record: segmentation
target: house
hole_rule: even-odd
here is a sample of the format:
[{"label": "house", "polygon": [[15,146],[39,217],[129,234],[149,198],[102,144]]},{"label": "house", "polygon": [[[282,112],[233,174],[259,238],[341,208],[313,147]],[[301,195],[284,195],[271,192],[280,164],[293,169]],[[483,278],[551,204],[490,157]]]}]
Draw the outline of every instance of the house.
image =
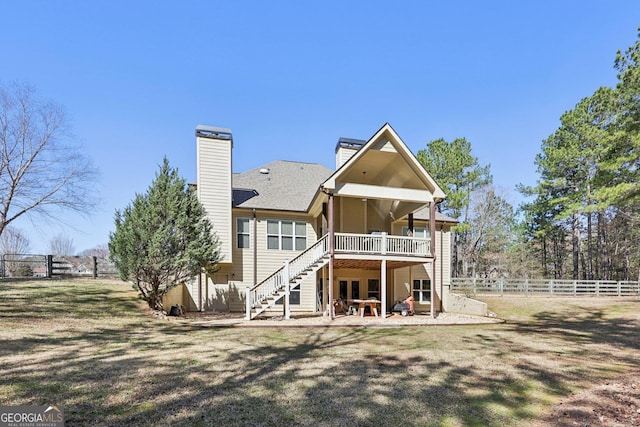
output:
[{"label": "house", "polygon": [[388,123],[366,140],[340,138],[335,148],[336,170],[314,163],[277,161],[240,174],[232,173],[233,136],[230,129],[205,126],[196,127],[197,165],[197,195],[205,207],[220,241],[223,258],[216,273],[199,277],[169,293],[165,299],[165,306],[179,302],[189,310],[244,312],[247,320],[263,315],[283,314],[286,319],[293,313],[329,312],[332,302],[341,299],[350,302],[374,299],[382,313],[390,312],[395,302],[413,295],[415,311],[434,315],[444,310],[485,314],[486,304],[449,293],[450,279],[451,228],[457,221],[437,212],[436,206],[446,195]]}]

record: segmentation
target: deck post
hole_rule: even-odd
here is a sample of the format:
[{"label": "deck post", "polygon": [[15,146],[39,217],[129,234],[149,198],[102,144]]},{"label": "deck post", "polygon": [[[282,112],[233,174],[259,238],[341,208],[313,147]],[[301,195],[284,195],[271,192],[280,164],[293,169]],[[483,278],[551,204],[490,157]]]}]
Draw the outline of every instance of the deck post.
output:
[{"label": "deck post", "polygon": [[284,263],[283,273],[283,277],[285,289],[284,313],[284,319],[289,321],[290,317],[290,289],[291,285],[289,271],[289,260],[285,260]]},{"label": "deck post", "polygon": [[328,219],[329,225],[329,252],[330,252],[328,280],[328,295],[329,311],[330,319],[334,320],[333,293],[333,284],[334,276],[333,268],[335,244],[335,236],[334,213],[334,198],[333,193],[329,193]]},{"label": "deck post", "polygon": [[[435,201],[431,201],[430,206],[429,218],[430,238],[430,250],[432,258],[431,267],[432,267],[430,285],[430,314],[433,319],[435,316],[435,307],[434,300],[436,285],[435,287],[436,277],[436,264],[435,241],[436,223],[435,219],[436,213]],[[438,295],[438,298],[441,299],[443,295]],[[442,278],[440,278],[441,284],[442,286]]]},{"label": "deck post", "polygon": [[387,283],[387,263],[385,258],[381,262],[381,311],[380,315],[383,320],[386,316],[386,299],[387,293],[386,289]]},{"label": "deck post", "polygon": [[247,286],[245,291],[246,311],[245,316],[245,320],[251,320],[251,287]]}]

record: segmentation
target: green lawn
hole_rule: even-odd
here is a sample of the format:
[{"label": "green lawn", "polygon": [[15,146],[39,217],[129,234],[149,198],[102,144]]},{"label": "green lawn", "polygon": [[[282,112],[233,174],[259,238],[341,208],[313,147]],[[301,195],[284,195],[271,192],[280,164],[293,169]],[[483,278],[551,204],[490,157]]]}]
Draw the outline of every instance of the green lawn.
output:
[{"label": "green lawn", "polygon": [[575,299],[494,297],[487,300],[489,309],[508,321],[504,324],[477,326],[440,326],[396,328],[203,328],[185,319],[157,319],[144,309],[127,283],[84,280],[59,281],[0,282],[0,405],[62,405],[68,425],[222,425],[283,426],[287,425],[350,426],[412,425],[427,426],[523,426],[548,412],[552,404],[572,392],[627,371],[640,363],[640,318],[639,299]]}]

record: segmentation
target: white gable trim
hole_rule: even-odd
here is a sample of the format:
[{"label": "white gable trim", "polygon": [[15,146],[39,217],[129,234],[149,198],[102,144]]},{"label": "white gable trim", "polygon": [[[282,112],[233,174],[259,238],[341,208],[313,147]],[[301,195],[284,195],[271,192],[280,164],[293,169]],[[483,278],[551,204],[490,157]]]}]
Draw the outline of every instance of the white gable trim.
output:
[{"label": "white gable trim", "polygon": [[379,142],[379,138],[387,131],[391,136],[390,143],[394,146],[397,151],[420,177],[426,186],[433,189],[431,200],[441,200],[445,198],[445,194],[404,143],[390,125],[386,123],[371,137],[363,147],[359,150],[330,177],[321,186],[323,189],[335,192],[336,188],[336,181],[374,145]]}]

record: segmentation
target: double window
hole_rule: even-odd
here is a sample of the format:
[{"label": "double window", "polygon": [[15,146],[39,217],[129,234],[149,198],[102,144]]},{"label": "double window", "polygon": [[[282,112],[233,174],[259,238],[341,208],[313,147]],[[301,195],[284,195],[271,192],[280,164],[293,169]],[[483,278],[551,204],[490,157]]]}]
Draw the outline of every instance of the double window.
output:
[{"label": "double window", "polygon": [[290,250],[302,250],[306,249],[306,223],[303,222],[276,220],[267,220],[267,249]]},{"label": "double window", "polygon": [[413,282],[413,297],[416,302],[431,302],[431,286],[430,279],[414,279]]}]

